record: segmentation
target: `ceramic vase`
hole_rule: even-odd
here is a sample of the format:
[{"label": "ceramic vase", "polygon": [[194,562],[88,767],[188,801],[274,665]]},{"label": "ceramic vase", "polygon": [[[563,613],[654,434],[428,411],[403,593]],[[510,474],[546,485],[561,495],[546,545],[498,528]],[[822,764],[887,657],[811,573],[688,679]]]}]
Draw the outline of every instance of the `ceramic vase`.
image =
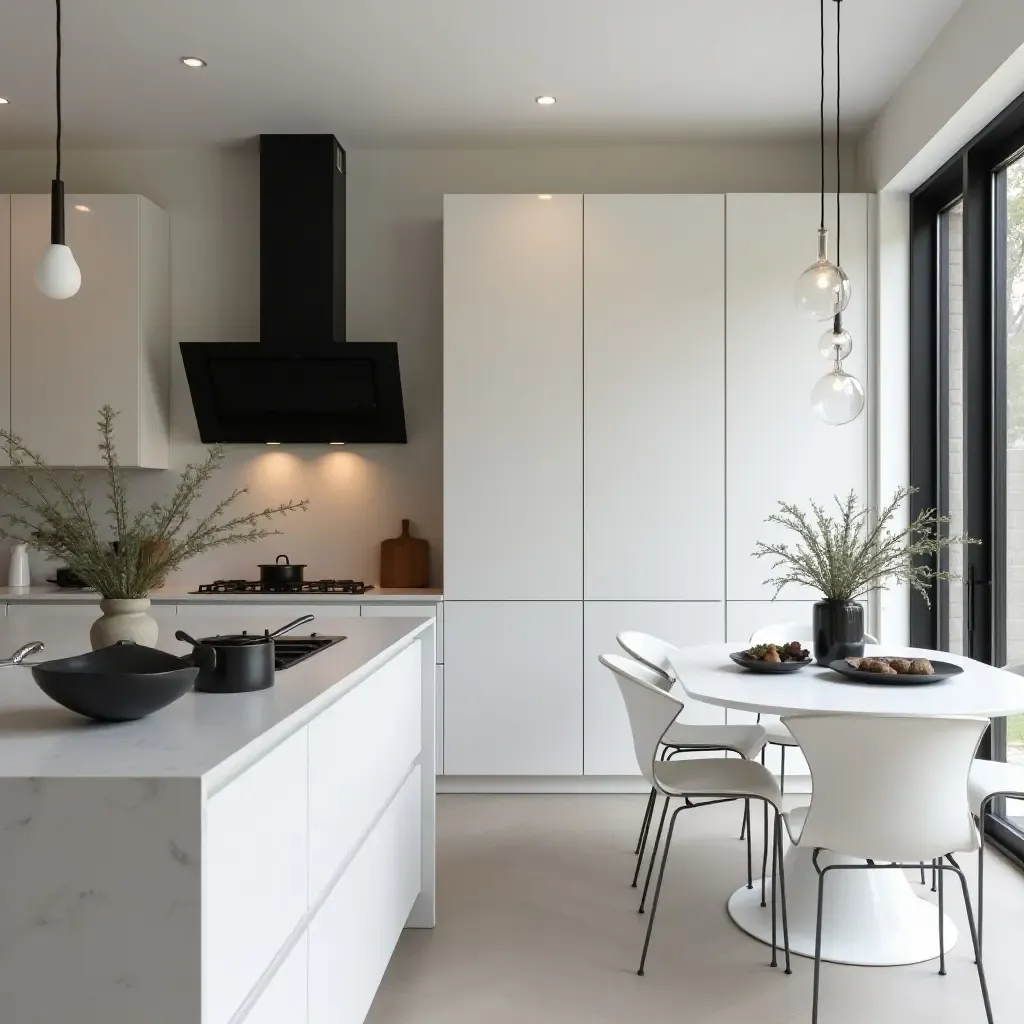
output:
[{"label": "ceramic vase", "polygon": [[121,641],[130,641],[143,646],[155,647],[158,636],[158,624],[149,613],[151,603],[149,598],[137,599],[104,599],[100,601],[101,617],[92,624],[90,631],[90,639],[93,650],[111,646]]}]

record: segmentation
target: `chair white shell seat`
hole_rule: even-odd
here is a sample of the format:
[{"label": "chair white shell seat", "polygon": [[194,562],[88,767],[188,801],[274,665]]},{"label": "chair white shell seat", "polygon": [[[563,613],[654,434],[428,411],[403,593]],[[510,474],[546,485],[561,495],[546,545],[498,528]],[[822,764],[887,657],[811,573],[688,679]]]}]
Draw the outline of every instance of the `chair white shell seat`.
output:
[{"label": "chair white shell seat", "polygon": [[662,740],[663,744],[669,747],[695,749],[726,750],[734,751],[745,758],[754,758],[761,750],[768,740],[766,730],[758,725],[746,725],[720,726],[684,723],[677,721],[668,728]]},{"label": "chair white shell seat", "polygon": [[796,747],[798,743],[788,728],[777,715],[764,714],[760,715],[760,725],[765,731],[767,735],[767,742],[772,744]]},{"label": "chair white shell seat", "polygon": [[783,821],[791,840],[795,845],[799,845],[800,838],[807,816],[809,809],[809,804],[799,807],[783,813]]},{"label": "chair white shell seat", "polygon": [[1024,766],[981,759],[975,759],[971,768],[968,783],[968,796],[972,813],[980,818],[984,803],[996,795],[1006,795],[1024,798]]},{"label": "chair white shell seat", "polygon": [[782,795],[771,773],[757,762],[743,759],[714,758],[654,762],[655,782],[668,795],[752,797],[762,799],[781,809]]}]

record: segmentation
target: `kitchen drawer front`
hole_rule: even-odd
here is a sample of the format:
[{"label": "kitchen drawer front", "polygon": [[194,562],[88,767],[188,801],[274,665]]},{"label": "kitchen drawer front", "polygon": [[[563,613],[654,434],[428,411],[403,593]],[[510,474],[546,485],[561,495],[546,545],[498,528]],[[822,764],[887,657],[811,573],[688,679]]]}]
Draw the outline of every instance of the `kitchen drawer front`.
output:
[{"label": "kitchen drawer front", "polygon": [[365,604],[361,606],[361,614],[365,617],[398,617],[435,618],[435,660],[437,664],[443,663],[443,605],[438,603],[415,605],[389,604]]},{"label": "kitchen drawer front", "polygon": [[414,763],[421,749],[421,646],[419,642],[410,646],[345,695],[309,725],[309,760],[310,894],[314,900],[323,891],[340,864],[352,852]]},{"label": "kitchen drawer front", "polygon": [[362,1024],[421,887],[420,843],[421,839],[421,769],[417,766],[309,926],[309,1024]]},{"label": "kitchen drawer front", "polygon": [[307,1006],[307,935],[303,934],[244,1019],[244,1024],[306,1024],[308,1019]]},{"label": "kitchen drawer front", "polygon": [[304,729],[288,739],[213,796],[207,804],[205,819],[203,895],[204,909],[204,964],[207,1024],[227,1024],[307,910],[307,735]]}]

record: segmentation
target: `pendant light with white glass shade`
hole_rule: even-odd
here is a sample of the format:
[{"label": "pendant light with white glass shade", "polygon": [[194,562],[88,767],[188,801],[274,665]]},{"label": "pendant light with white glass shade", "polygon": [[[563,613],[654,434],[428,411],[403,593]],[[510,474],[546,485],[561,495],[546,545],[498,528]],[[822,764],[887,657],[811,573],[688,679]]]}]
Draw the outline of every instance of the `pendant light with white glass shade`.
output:
[{"label": "pendant light with white glass shade", "polygon": [[825,224],[825,148],[824,125],[825,91],[825,53],[824,0],[820,0],[820,103],[819,112],[821,177],[820,182],[820,220],[818,232],[818,258],[797,280],[794,296],[797,307],[816,321],[828,321],[846,308],[850,300],[850,282],[842,267],[828,259],[828,234]]},{"label": "pendant light with white glass shade", "polygon": [[[819,353],[833,362],[832,370],[819,379],[811,391],[811,407],[823,421],[834,426],[844,425],[856,419],[864,409],[866,399],[863,386],[856,377],[844,370],[842,361],[852,353],[853,338],[843,325],[842,313],[849,301],[850,290],[848,278],[843,273],[842,278],[846,283],[844,303],[836,308],[832,316],[832,326],[819,338]],[[836,6],[836,259],[840,260],[841,224],[840,90],[840,13],[842,0],[834,0]]]},{"label": "pendant light with white glass shade", "polygon": [[56,105],[57,123],[56,146],[56,172],[51,184],[51,232],[50,243],[45,250],[35,273],[35,283],[42,293],[53,299],[66,299],[76,294],[81,286],[81,272],[70,248],[65,241],[64,186],[61,176],[62,107],[61,74],[62,46],[61,0],[56,0]]}]

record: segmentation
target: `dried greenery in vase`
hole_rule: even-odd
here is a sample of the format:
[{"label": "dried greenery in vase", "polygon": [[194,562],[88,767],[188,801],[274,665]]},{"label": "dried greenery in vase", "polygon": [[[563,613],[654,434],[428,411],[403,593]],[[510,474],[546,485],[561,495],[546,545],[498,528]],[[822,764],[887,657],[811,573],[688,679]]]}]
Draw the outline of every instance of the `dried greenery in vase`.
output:
[{"label": "dried greenery in vase", "polygon": [[193,520],[192,509],[223,460],[224,452],[218,445],[209,449],[203,462],[186,465],[171,497],[165,504],[155,503],[134,514],[130,511],[125,477],[115,452],[113,423],[117,413],[109,406],[103,406],[97,426],[102,437],[99,446],[105,468],[109,519],[105,527],[96,522],[83,475],[77,468],[66,483],[15,435],[0,429],[0,446],[26,486],[26,494],[0,483],[0,492],[14,507],[13,511],[0,510],[0,535],[23,542],[66,563],[79,578],[106,599],[140,599],[187,560],[212,549],[235,543],[255,542],[280,532],[265,526],[273,517],[307,509],[308,500],[286,502],[254,512],[226,517],[227,510],[248,489],[236,488],[207,514]]},{"label": "dried greenery in vase", "polygon": [[900,583],[911,586],[930,604],[928,589],[934,580],[960,579],[955,573],[933,570],[934,556],[951,545],[979,543],[966,536],[942,536],[940,527],[949,522],[932,508],[924,510],[904,528],[890,528],[899,507],[917,488],[900,487],[871,526],[869,508],[862,506],[855,492],[835,500],[839,513],[838,518],[827,515],[824,507],[812,502],[810,515],[792,504],[779,502],[779,510],[765,520],[791,530],[798,538],[796,545],[758,542],[753,553],[755,557],[773,558],[772,571],[783,570],[764,583],[775,587],[774,599],[787,584],[807,585],[819,591],[826,602],[848,602],[876,590]]}]

